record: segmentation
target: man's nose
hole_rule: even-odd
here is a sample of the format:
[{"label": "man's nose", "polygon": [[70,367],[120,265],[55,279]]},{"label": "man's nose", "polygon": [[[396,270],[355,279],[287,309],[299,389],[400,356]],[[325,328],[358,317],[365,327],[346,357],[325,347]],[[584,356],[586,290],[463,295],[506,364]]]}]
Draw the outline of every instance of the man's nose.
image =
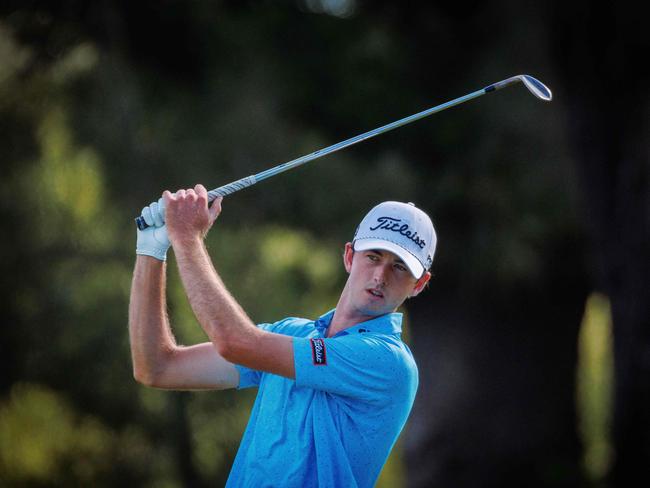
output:
[{"label": "man's nose", "polygon": [[374,272],[374,279],[377,284],[381,285],[385,285],[386,283],[386,279],[388,270],[387,266],[377,266]]}]

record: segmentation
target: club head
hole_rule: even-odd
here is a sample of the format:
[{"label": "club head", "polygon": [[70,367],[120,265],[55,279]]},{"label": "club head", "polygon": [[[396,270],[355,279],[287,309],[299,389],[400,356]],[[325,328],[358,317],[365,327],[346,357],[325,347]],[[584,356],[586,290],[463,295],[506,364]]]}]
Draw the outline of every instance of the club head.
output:
[{"label": "club head", "polygon": [[535,78],[529,75],[519,75],[518,77],[524,84],[529,91],[538,98],[545,101],[552,101],[552,93],[550,89],[541,82]]}]

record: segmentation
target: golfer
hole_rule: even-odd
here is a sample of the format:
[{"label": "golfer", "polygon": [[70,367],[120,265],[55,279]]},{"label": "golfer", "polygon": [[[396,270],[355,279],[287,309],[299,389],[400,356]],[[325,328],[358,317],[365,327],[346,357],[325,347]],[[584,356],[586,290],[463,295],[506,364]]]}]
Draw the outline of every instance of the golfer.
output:
[{"label": "golfer", "polygon": [[[372,209],[361,222],[351,242],[346,243],[342,262],[349,276],[335,308],[316,319],[290,318],[256,326],[228,291],[214,267],[202,240],[221,212],[221,197],[209,207],[206,189],[199,184],[193,189],[164,192],[161,199],[142,210],[149,228],[138,232],[136,258],[129,312],[129,329],[135,379],[150,387],[181,390],[259,387],[257,397],[226,486],[241,487],[373,487],[409,415],[418,385],[418,371],[409,348],[401,341],[402,314],[395,312],[406,299],[418,295],[427,284],[436,244],[436,233],[428,216],[412,204],[385,201]],[[166,312],[166,252],[172,244],[182,282],[195,316],[211,341],[189,347],[176,344]]]}]

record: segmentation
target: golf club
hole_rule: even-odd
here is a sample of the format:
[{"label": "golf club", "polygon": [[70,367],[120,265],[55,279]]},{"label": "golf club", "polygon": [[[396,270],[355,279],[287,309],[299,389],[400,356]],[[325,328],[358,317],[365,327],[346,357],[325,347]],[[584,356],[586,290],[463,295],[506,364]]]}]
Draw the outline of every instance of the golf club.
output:
[{"label": "golf club", "polygon": [[[404,118],[311,153],[253,175],[248,176],[212,190],[208,192],[208,198],[210,202],[219,196],[225,196],[253,185],[261,181],[309,162],[340,150],[362,141],[410,123],[446,109],[478,97],[487,93],[499,90],[518,82],[522,82],[527,89],[538,98],[545,101],[552,101],[552,95],[551,90],[537,79],[529,75],[517,75],[490,85],[482,89]],[[139,229],[144,231],[148,226],[143,217],[139,216],[135,220]]]}]

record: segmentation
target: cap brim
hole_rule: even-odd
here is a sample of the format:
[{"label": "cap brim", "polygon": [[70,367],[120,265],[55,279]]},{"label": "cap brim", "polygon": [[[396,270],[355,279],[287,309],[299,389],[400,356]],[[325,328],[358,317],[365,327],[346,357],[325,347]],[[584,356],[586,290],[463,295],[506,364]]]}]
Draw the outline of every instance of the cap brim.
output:
[{"label": "cap brim", "polygon": [[418,259],[405,249],[398,245],[388,241],[377,239],[366,239],[362,238],[354,241],[353,247],[355,251],[378,250],[383,250],[391,252],[399,257],[405,264],[415,279],[419,279],[423,276],[425,269]]}]

